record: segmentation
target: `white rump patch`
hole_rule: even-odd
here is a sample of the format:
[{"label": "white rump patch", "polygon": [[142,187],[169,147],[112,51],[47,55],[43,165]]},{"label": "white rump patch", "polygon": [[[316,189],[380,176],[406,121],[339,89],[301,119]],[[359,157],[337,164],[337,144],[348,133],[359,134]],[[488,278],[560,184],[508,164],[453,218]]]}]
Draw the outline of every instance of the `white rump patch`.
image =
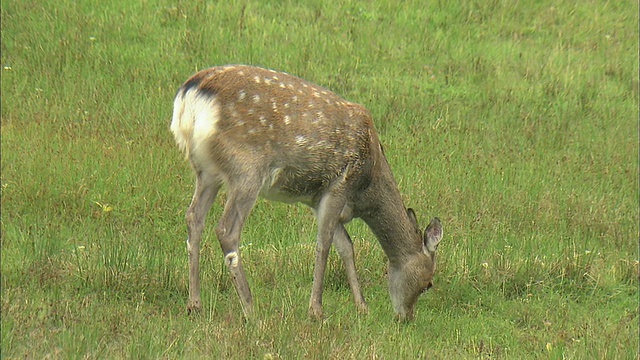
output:
[{"label": "white rump patch", "polygon": [[196,89],[190,89],[186,93],[177,95],[174,101],[174,110],[171,128],[176,142],[178,146],[185,154],[188,158],[190,153],[202,143],[215,134],[220,115],[220,106],[216,98],[202,93]]}]

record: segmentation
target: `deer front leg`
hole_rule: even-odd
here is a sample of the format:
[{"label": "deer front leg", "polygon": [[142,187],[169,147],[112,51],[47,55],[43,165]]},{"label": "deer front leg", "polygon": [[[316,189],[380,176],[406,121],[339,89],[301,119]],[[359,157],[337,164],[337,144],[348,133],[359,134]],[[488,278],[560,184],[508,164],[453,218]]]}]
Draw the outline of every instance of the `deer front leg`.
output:
[{"label": "deer front leg", "polygon": [[202,173],[198,172],[196,180],[196,186],[193,198],[186,214],[186,219],[188,234],[187,245],[189,264],[189,299],[187,305],[187,311],[190,313],[201,309],[199,265],[199,258],[201,237],[204,226],[204,220],[216,197],[220,187],[219,183],[203,177]]},{"label": "deer front leg", "polygon": [[245,318],[250,318],[252,311],[252,297],[249,285],[243,268],[239,251],[240,238],[243,225],[255,203],[259,189],[250,190],[245,188],[239,189],[231,187],[229,190],[229,197],[225,206],[224,213],[216,229],[216,234],[220,243],[224,256],[225,263],[230,272],[232,282],[240,299],[241,304]]},{"label": "deer front leg", "polygon": [[309,311],[310,316],[320,319],[323,316],[322,305],[323,281],[330,248],[332,242],[336,227],[339,223],[339,216],[346,202],[341,196],[336,196],[330,193],[323,196],[317,209],[317,217],[318,229],[313,282],[312,291],[310,300]]},{"label": "deer front leg", "polygon": [[367,313],[368,309],[361,290],[357,276],[355,262],[353,244],[343,224],[338,224],[333,237],[333,242],[344,264],[348,282],[352,291],[353,297],[357,308],[360,313]]}]

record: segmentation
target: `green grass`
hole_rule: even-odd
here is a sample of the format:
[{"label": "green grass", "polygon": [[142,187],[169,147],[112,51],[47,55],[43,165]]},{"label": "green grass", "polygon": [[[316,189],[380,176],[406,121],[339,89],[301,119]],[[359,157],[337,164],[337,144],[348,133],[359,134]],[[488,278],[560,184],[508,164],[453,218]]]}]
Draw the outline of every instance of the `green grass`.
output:
[{"label": "green grass", "polygon": [[[47,2],[3,1],[1,17],[2,133],[1,211],[2,358],[505,358],[631,359],[638,357],[638,2],[628,1],[592,2],[481,1],[459,2],[326,1],[288,2],[98,2],[61,0]],[[211,212],[203,249],[203,314],[193,317],[186,316],[187,274],[185,211],[195,182],[168,129],[175,90],[195,70],[224,63],[248,63],[286,71],[325,86],[370,109],[407,205],[415,208],[424,225],[433,215],[442,218],[445,229],[434,287],[419,300],[415,323],[394,323],[386,286],[386,259],[371,232],[358,219],[348,226],[356,245],[358,270],[371,313],[357,316],[339,257],[331,255],[325,290],[325,321],[313,321],[306,316],[312,276],[315,223],[307,208],[259,201],[243,232],[243,253],[256,304],[256,318],[245,324],[212,228],[221,213],[222,195]]]}]

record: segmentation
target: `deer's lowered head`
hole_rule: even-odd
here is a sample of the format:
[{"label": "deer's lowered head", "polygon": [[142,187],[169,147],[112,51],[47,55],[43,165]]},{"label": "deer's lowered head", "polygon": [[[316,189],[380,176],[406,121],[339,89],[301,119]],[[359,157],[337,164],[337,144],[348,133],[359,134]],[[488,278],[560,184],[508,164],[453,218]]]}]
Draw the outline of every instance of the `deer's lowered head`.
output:
[{"label": "deer's lowered head", "polygon": [[[426,229],[423,235],[418,229],[417,231],[422,240],[422,251],[417,253],[401,257],[395,260],[390,258],[388,273],[389,279],[389,287],[392,304],[398,320],[403,321],[412,320],[414,316],[414,311],[415,305],[420,295],[432,286],[432,280],[436,267],[436,253],[437,247],[443,235],[443,231],[441,223],[438,218],[434,218]],[[410,208],[408,211],[410,217],[415,221],[415,216]],[[418,224],[414,222],[416,230]]]}]

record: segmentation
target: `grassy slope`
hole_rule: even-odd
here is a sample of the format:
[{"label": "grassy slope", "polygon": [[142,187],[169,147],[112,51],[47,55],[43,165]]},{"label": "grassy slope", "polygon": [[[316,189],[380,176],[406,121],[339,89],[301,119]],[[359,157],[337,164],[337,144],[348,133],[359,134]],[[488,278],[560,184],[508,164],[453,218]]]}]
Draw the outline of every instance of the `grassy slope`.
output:
[{"label": "grassy slope", "polygon": [[[121,4],[60,1],[43,4],[6,0],[2,2],[2,357],[210,357],[354,357],[501,358],[635,358],[638,334],[638,49],[637,2],[594,3],[482,2],[459,5],[444,2],[406,3],[309,2],[276,6],[253,1],[235,4],[152,2]],[[356,317],[340,262],[332,255],[325,296],[326,321],[318,323],[307,319],[306,309],[311,283],[314,224],[308,209],[260,202],[244,231],[244,253],[258,309],[257,320],[244,327],[238,302],[224,270],[213,231],[208,230],[203,255],[205,313],[191,320],[184,315],[187,286],[183,214],[191,196],[192,175],[172,142],[168,129],[173,92],[188,75],[200,68],[221,63],[251,63],[284,70],[316,82],[370,108],[405,198],[424,222],[437,214],[444,222],[446,236],[441,246],[436,286],[421,299],[415,324],[394,324],[387,294],[383,255],[370,232],[358,221],[350,225],[358,253],[359,273],[372,313]],[[213,220],[220,215],[220,200],[210,215]]]}]

